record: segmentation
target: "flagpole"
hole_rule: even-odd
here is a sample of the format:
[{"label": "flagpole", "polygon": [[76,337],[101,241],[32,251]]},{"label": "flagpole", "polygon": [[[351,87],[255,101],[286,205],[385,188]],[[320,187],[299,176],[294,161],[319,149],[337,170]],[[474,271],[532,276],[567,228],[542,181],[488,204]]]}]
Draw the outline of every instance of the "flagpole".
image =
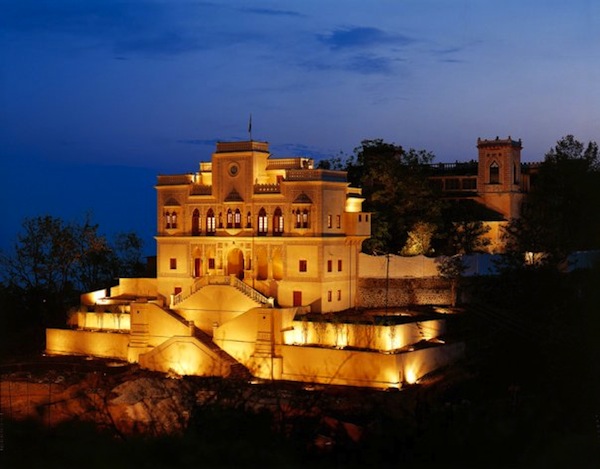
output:
[{"label": "flagpole", "polygon": [[248,131],[250,139],[251,142],[252,140],[252,115],[251,112],[249,118]]}]

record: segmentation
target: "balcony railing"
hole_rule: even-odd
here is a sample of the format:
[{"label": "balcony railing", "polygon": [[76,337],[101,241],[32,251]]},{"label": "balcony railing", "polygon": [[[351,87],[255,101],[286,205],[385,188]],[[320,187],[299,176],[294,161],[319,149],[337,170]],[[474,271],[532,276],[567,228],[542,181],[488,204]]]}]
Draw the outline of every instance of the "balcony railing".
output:
[{"label": "balcony railing", "polygon": [[212,195],[212,186],[210,185],[197,184],[193,184],[190,191],[190,195]]},{"label": "balcony railing", "polygon": [[157,185],[182,185],[189,184],[193,181],[193,174],[183,174],[181,175],[159,175]]},{"label": "balcony railing", "polygon": [[346,171],[341,171],[318,169],[291,169],[286,171],[286,180],[291,181],[320,181],[343,182],[347,182]]},{"label": "balcony railing", "polygon": [[255,184],[254,187],[254,193],[257,194],[265,194],[280,193],[281,189],[280,184]]}]

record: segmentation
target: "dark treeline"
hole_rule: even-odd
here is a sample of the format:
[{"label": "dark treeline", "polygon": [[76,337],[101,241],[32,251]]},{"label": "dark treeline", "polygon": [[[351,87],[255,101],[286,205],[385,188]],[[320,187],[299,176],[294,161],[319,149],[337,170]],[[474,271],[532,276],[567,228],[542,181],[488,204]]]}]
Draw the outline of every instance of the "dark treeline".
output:
[{"label": "dark treeline", "polygon": [[83,292],[106,288],[116,284],[119,277],[137,277],[145,275],[145,264],[142,258],[143,243],[139,236],[131,232],[118,233],[111,241],[99,233],[99,227],[88,219],[81,223],[65,221],[52,215],[25,219],[12,251],[7,253],[0,253],[0,288],[1,328],[0,347],[5,351],[24,352],[43,348],[43,330],[48,327],[64,326],[68,309],[79,304],[79,295]]}]

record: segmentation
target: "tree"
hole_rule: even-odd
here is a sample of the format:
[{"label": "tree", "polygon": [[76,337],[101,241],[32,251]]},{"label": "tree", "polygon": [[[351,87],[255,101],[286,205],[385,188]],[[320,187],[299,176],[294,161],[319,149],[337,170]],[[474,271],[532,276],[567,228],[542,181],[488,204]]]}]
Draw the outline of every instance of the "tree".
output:
[{"label": "tree", "polygon": [[471,254],[477,252],[484,252],[491,241],[484,236],[491,230],[489,226],[484,224],[481,220],[460,220],[452,223],[449,232],[449,236],[452,249],[456,254]]},{"label": "tree", "polygon": [[506,231],[507,245],[511,253],[522,254],[526,252],[544,253],[542,264],[559,264],[571,251],[594,249],[600,248],[600,212],[598,208],[600,201],[600,162],[597,143],[591,141],[587,146],[576,140],[572,135],[568,135],[557,142],[556,146],[549,151],[539,169],[539,173],[535,182],[523,205],[520,219],[511,221]]},{"label": "tree", "polygon": [[120,277],[135,277],[142,276],[145,272],[145,266],[142,257],[143,241],[135,232],[120,232],[115,237],[113,251],[115,254],[118,268],[116,274]]},{"label": "tree", "polygon": [[98,225],[91,222],[88,216],[83,223],[67,223],[59,218],[48,216],[39,217],[25,219],[23,223],[23,231],[18,235],[13,254],[0,254],[0,273],[3,285],[2,292],[12,298],[10,302],[16,305],[34,320],[39,317],[44,325],[62,324],[65,310],[77,303],[79,294],[84,291],[91,291],[114,284],[115,278],[122,276],[130,276],[141,273],[143,266],[141,260],[142,240],[133,233],[124,233],[117,235],[114,247],[109,244],[105,237],[98,233]]},{"label": "tree", "polygon": [[364,207],[366,211],[376,212],[372,222],[372,238],[363,243],[363,250],[367,252],[398,252],[406,243],[409,231],[418,222],[428,223],[437,227],[440,223],[442,205],[441,200],[427,178],[427,165],[431,163],[434,157],[432,153],[423,150],[419,151],[412,149],[406,151],[401,146],[377,139],[362,141],[360,146],[355,149],[355,158],[347,161],[348,180],[354,185],[361,187],[366,200]]},{"label": "tree", "polygon": [[457,303],[459,282],[463,274],[467,267],[463,260],[461,254],[448,257],[442,257],[435,260],[439,262],[437,267],[441,277],[448,279],[451,283],[451,305],[454,307]]},{"label": "tree", "polygon": [[399,253],[404,256],[427,255],[431,253],[432,249],[431,245],[433,237],[437,227],[431,223],[417,221],[408,233],[408,237],[405,245]]}]

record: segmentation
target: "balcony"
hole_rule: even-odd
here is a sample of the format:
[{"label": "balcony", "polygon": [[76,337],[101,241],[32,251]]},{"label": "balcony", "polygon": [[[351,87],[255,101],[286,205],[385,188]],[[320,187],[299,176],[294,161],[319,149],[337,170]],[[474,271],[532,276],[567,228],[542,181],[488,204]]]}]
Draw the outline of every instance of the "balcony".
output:
[{"label": "balcony", "polygon": [[347,182],[346,171],[341,171],[318,169],[292,169],[286,171],[286,181],[318,181],[341,182]]},{"label": "balcony", "polygon": [[182,174],[180,175],[159,175],[157,184],[158,186],[177,185],[186,185],[192,183],[193,178],[193,174]]},{"label": "balcony", "polygon": [[193,184],[190,190],[190,195],[194,196],[199,195],[212,195],[212,186],[208,185],[198,184]]}]

